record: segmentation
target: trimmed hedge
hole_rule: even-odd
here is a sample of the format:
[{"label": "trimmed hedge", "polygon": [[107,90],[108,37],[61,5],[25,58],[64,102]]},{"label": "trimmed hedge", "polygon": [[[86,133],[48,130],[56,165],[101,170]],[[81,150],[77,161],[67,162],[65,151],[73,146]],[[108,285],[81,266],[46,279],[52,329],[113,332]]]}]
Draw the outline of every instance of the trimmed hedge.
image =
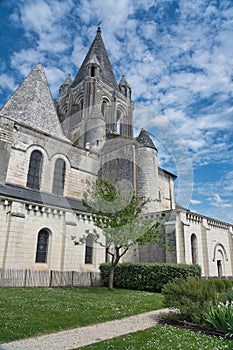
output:
[{"label": "trimmed hedge", "polygon": [[[124,263],[118,264],[115,269],[114,280],[114,286],[116,287],[129,289],[144,290],[157,292],[161,292],[162,288],[166,284],[170,281],[177,278],[183,278],[185,279],[189,277],[200,278],[201,276],[201,268],[197,265],[174,264],[162,263]],[[108,279],[110,267],[110,263],[105,263],[100,265],[101,280],[104,285],[108,285]]]}]

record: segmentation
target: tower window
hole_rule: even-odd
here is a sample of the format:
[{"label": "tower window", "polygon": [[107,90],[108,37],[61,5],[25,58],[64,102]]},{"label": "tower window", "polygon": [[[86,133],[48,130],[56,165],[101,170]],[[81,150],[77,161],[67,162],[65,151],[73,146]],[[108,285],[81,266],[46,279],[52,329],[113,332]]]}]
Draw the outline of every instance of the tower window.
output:
[{"label": "tower window", "polygon": [[80,112],[80,116],[82,116],[82,112],[84,105],[84,101],[83,96],[82,98],[75,101],[72,107],[72,113]]},{"label": "tower window", "polygon": [[47,261],[48,242],[49,238],[49,234],[47,230],[42,229],[39,233],[38,236],[37,244],[36,257],[35,262],[38,263],[46,263]]},{"label": "tower window", "polygon": [[91,77],[95,77],[95,67],[93,66],[91,66]]},{"label": "tower window", "polygon": [[101,110],[102,115],[105,117],[105,120],[108,120],[109,110],[109,101],[105,99],[102,101]]},{"label": "tower window", "polygon": [[117,120],[116,127],[116,131],[119,135],[121,132],[121,117],[122,115],[120,110],[117,110]]},{"label": "tower window", "polygon": [[55,165],[54,171],[53,186],[52,192],[55,194],[59,195],[63,195],[64,190],[65,176],[65,161],[62,159],[60,158],[56,160]]},{"label": "tower window", "polygon": [[27,179],[27,187],[38,190],[40,189],[41,180],[42,164],[42,154],[40,151],[36,150],[31,153],[31,154]]}]

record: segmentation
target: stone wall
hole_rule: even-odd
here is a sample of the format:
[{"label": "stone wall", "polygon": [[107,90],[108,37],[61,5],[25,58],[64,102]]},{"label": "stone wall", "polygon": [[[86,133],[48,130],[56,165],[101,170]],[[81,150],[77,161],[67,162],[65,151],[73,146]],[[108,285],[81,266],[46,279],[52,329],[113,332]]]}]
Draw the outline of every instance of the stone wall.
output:
[{"label": "stone wall", "polygon": [[[93,264],[85,264],[85,245],[75,246],[70,236],[82,237],[87,229],[93,231],[93,224],[91,216],[84,214],[58,208],[15,201],[10,202],[3,199],[0,202],[0,216],[1,220],[0,243],[0,268],[7,268],[50,270],[65,271],[69,270],[78,271],[98,271],[99,264],[105,261],[105,249],[98,245],[94,245],[93,260]],[[41,229],[46,229],[49,233],[49,239],[47,259],[47,264],[42,264],[35,263],[36,251],[38,234]]]},{"label": "stone wall", "polygon": [[53,175],[56,159],[61,158],[65,161],[66,165],[65,182],[64,195],[72,198],[81,199],[83,193],[87,187],[87,181],[90,181],[96,177],[98,169],[98,159],[96,155],[62,140],[50,137],[45,134],[36,132],[35,130],[18,125],[14,134],[14,138],[9,161],[6,178],[6,183],[25,187],[27,183],[27,177],[31,153],[35,150],[39,150],[43,156],[43,164],[41,184],[41,191],[51,193],[52,191]]},{"label": "stone wall", "polygon": [[[177,218],[179,225],[177,225],[177,244],[179,244],[179,249],[183,248],[183,254],[179,255],[178,262],[190,264],[193,263],[192,245],[191,241],[192,235],[195,235],[197,244],[196,255],[197,264],[201,265],[203,276],[217,276],[221,275],[226,276],[232,276],[233,271],[232,258],[233,245],[232,234],[233,229],[231,225],[224,223],[220,221],[205,217],[198,214],[181,210],[178,214],[179,218]],[[218,268],[218,261],[220,262],[222,271],[221,274]]]}]

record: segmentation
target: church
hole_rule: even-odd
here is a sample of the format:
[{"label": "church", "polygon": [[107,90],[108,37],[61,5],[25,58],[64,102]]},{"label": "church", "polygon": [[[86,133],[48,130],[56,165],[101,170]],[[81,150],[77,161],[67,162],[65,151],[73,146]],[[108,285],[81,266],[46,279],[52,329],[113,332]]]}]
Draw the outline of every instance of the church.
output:
[{"label": "church", "polygon": [[0,110],[0,147],[1,151],[0,168],[0,269],[18,269],[72,271],[98,271],[99,264],[106,261],[106,253],[105,248],[88,239],[85,245],[74,246],[71,236],[82,237],[87,230],[94,230],[93,217],[82,204],[82,197],[89,183],[99,177],[129,181],[138,195],[142,195],[151,199],[144,214],[163,223],[163,243],[172,245],[174,249],[168,251],[162,246],[148,244],[134,248],[124,257],[124,261],[139,262],[166,262],[192,264],[197,264],[201,266],[203,276],[233,276],[233,225],[195,213],[178,205],[175,200],[174,187],[176,176],[158,165],[158,150],[146,130],[142,129],[138,136],[134,136],[133,121],[134,104],[131,98],[131,88],[124,76],[117,82],[102,38],[101,29],[98,28],[95,38],[73,81],[69,74],[59,89],[58,99],[53,100],[41,62],[33,69]]}]

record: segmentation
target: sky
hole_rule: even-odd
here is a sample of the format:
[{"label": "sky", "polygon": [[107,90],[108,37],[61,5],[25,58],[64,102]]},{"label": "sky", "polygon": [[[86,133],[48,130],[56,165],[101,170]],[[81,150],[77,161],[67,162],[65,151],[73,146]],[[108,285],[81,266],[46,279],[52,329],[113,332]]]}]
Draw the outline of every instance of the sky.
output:
[{"label": "sky", "polygon": [[233,38],[233,0],[105,0],[17,0],[0,0],[0,107],[4,104],[11,94],[39,62],[43,63],[50,88],[54,99],[58,96],[59,87],[69,73],[74,78],[96,34],[98,23],[101,22],[102,36],[118,82],[123,74],[132,88],[132,97],[135,103],[134,122],[134,129],[137,134],[143,126],[149,132],[158,150],[160,166],[178,176],[176,183],[176,197],[178,203],[198,213],[228,222],[233,223]]}]

